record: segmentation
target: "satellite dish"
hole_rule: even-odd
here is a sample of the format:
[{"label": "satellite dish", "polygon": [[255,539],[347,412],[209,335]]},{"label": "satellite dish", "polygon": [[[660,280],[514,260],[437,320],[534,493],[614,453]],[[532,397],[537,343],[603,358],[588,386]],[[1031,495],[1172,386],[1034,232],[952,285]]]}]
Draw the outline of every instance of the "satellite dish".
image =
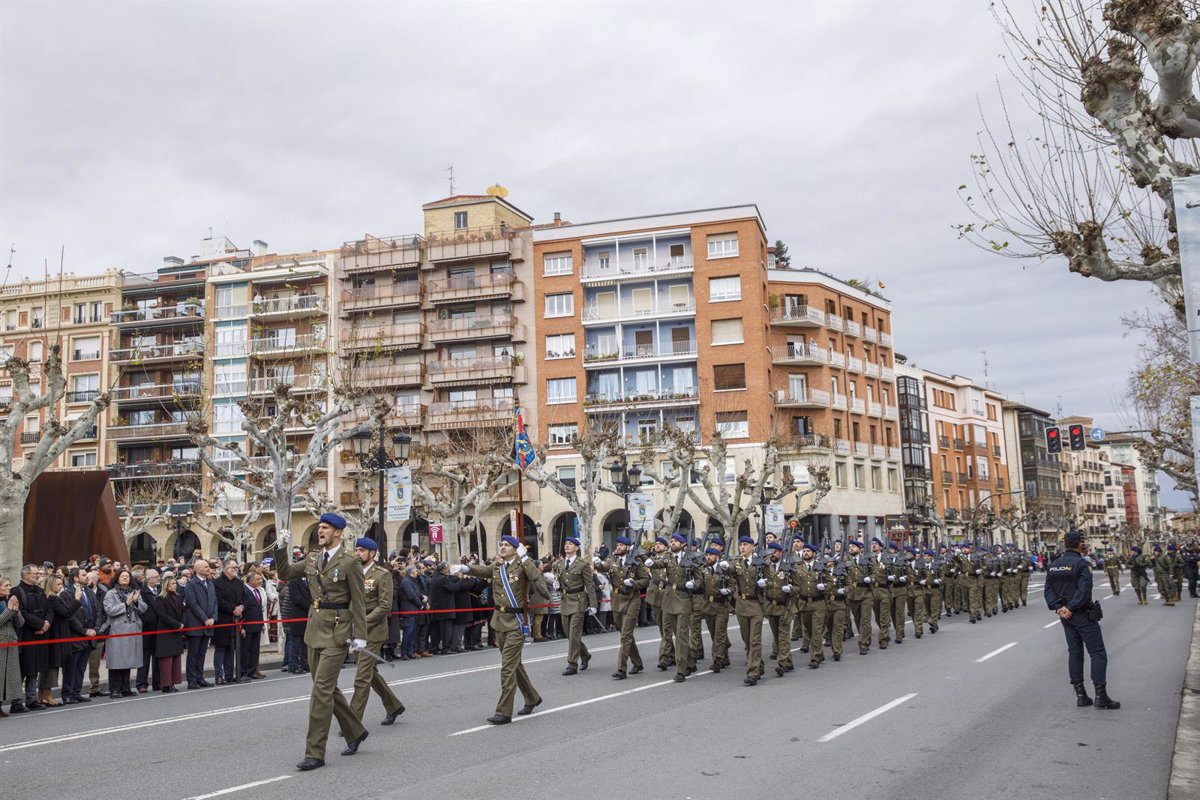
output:
[{"label": "satellite dish", "polygon": [[506,188],[498,184],[493,184],[492,186],[488,187],[486,191],[489,196],[504,198],[508,196],[509,192]]}]

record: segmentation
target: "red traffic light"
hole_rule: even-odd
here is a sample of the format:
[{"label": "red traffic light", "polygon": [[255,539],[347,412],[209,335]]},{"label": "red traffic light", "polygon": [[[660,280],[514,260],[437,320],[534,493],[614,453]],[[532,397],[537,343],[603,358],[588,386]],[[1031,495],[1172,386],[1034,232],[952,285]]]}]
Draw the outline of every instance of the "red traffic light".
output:
[{"label": "red traffic light", "polygon": [[1080,425],[1071,425],[1070,428],[1070,435],[1074,437],[1075,436],[1081,436],[1083,433],[1083,427]]},{"label": "red traffic light", "polygon": [[1071,424],[1068,429],[1070,445],[1072,450],[1081,451],[1086,449],[1085,431],[1083,424]]},{"label": "red traffic light", "polygon": [[1051,428],[1046,431],[1047,438],[1052,439],[1057,439],[1059,435],[1059,432],[1057,428]]},{"label": "red traffic light", "polygon": [[1058,426],[1046,428],[1045,433],[1047,448],[1049,454],[1057,454],[1061,452],[1062,448],[1060,431]]}]

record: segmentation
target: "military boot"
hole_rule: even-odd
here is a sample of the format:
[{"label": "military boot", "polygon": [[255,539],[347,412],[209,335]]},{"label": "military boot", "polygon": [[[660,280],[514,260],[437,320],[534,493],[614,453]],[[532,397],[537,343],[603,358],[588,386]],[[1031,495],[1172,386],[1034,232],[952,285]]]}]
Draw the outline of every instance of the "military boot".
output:
[{"label": "military boot", "polygon": [[1093,706],[1093,701],[1086,692],[1083,682],[1082,682],[1072,684],[1075,690],[1077,698],[1077,706],[1082,707]]},{"label": "military boot", "polygon": [[1095,692],[1096,696],[1095,703],[1096,707],[1102,709],[1110,709],[1115,710],[1120,708],[1120,703],[1111,699],[1106,692],[1106,684],[1095,684]]}]

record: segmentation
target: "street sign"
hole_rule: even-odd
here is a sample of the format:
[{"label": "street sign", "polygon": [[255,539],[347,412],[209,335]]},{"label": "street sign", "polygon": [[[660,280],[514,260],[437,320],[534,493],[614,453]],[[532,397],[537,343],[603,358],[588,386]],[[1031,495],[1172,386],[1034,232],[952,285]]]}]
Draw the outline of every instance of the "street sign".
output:
[{"label": "street sign", "polygon": [[1105,431],[1101,428],[1097,427],[1093,427],[1090,431],[1090,437],[1093,441],[1098,443],[1104,441],[1106,437]]},{"label": "street sign", "polygon": [[444,526],[440,524],[431,524],[428,526],[430,541],[431,544],[439,544],[443,542]]}]

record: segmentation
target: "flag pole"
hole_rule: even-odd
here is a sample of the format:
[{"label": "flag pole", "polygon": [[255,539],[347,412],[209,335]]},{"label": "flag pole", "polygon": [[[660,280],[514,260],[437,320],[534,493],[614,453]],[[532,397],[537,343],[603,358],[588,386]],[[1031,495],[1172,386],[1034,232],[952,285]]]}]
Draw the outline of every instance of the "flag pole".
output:
[{"label": "flag pole", "polygon": [[[520,431],[523,426],[523,422],[520,412],[519,401],[514,390],[514,452],[518,469],[517,492],[517,520],[519,531],[518,540],[523,546],[525,542],[525,521],[523,497],[523,486],[524,466],[520,448]],[[522,586],[522,604],[526,618],[530,623],[530,636],[533,634],[532,624],[533,616],[528,608],[529,584],[528,577],[523,575]]]}]

